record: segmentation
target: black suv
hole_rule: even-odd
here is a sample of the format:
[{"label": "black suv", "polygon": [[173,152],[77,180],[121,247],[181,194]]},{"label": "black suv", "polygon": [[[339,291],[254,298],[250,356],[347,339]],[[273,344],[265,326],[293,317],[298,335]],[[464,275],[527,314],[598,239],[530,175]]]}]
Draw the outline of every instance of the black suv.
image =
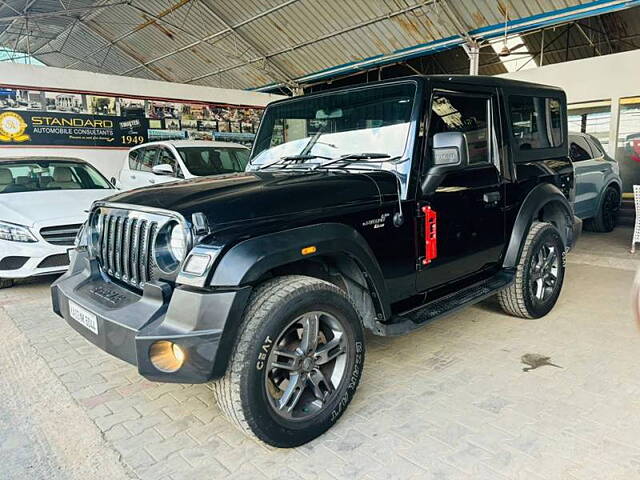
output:
[{"label": "black suv", "polygon": [[564,256],[582,228],[571,207],[575,173],[568,157],[566,99],[560,89],[490,77],[422,76],[330,91],[275,102],[266,109],[252,151],[249,173],[160,185],[122,193],[96,204],[78,238],[69,271],[52,285],[53,309],[91,343],[136,366],[142,376],[154,381],[191,383],[210,382],[221,409],[241,428],[273,446],[288,447],[303,444],[327,430],[345,411],[361,378],[365,352],[365,330],[381,336],[405,334],[434,319],[496,294],[503,309],[512,315],[535,319],[549,313],[559,296],[564,276]]}]

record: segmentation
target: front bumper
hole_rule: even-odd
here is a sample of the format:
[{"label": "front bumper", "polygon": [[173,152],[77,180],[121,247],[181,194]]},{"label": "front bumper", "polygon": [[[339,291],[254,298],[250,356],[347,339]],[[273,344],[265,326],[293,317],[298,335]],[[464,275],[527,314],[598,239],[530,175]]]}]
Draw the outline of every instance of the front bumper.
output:
[{"label": "front bumper", "polygon": [[572,227],[570,232],[571,236],[570,243],[569,242],[570,250],[574,248],[582,232],[583,226],[583,221],[578,217],[574,215]]},{"label": "front bumper", "polygon": [[[22,279],[39,275],[43,275],[61,273],[67,270],[68,266],[68,260],[62,261],[63,257],[67,255],[68,246],[57,246],[41,240],[37,242],[21,242],[9,241],[0,239],[0,278]],[[10,268],[18,265],[18,268]],[[13,257],[13,259],[8,259],[8,257]]]},{"label": "front bumper", "polygon": [[[167,284],[147,284],[141,296],[113,282],[100,272],[97,261],[90,259],[86,251],[72,251],[69,271],[52,284],[52,301],[54,311],[66,320],[68,324],[88,340],[105,351],[136,366],[141,375],[153,381],[184,383],[202,383],[223,375],[241,317],[251,291],[250,287],[237,289],[208,291],[180,287],[173,289]],[[178,344],[185,353],[185,360],[181,368],[171,373],[158,370],[149,359],[150,346],[161,339]],[[68,314],[70,301],[94,314],[97,320],[97,334],[75,320]]]}]

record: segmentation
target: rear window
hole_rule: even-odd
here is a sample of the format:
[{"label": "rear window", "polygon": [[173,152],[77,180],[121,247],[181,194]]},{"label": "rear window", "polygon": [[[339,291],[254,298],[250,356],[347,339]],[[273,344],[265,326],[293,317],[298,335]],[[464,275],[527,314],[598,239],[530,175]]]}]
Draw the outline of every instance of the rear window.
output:
[{"label": "rear window", "polygon": [[559,99],[551,97],[525,96],[510,96],[510,109],[512,133],[517,148],[522,151],[557,147],[562,145],[562,138],[561,103]]}]

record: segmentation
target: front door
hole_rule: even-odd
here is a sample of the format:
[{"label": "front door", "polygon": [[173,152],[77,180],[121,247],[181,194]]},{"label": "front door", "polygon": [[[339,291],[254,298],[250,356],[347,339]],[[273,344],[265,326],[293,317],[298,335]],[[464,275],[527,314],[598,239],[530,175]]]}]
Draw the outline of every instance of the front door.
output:
[{"label": "front door", "polygon": [[498,118],[498,99],[495,91],[467,91],[433,90],[428,125],[427,146],[423,171],[424,175],[428,174],[431,164],[431,151],[433,136],[441,132],[460,132],[464,134],[468,148],[467,162],[443,174],[438,184],[431,191],[423,192],[419,202],[418,224],[422,229],[426,220],[423,215],[423,208],[428,206],[435,215],[436,231],[436,257],[429,262],[420,251],[425,241],[425,231],[418,232],[419,241],[417,287],[418,291],[426,291],[455,281],[492,275],[498,269],[505,245],[504,216],[505,195],[497,149],[499,129],[494,128],[493,118]]}]

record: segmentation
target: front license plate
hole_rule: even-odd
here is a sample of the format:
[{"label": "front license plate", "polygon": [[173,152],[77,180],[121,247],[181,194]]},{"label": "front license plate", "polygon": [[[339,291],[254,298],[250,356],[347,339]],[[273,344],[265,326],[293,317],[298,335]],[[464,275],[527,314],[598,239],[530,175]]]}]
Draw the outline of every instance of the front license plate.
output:
[{"label": "front license plate", "polygon": [[97,335],[98,331],[97,319],[96,315],[92,313],[81,307],[73,302],[69,301],[69,313],[72,319],[73,319]]}]

